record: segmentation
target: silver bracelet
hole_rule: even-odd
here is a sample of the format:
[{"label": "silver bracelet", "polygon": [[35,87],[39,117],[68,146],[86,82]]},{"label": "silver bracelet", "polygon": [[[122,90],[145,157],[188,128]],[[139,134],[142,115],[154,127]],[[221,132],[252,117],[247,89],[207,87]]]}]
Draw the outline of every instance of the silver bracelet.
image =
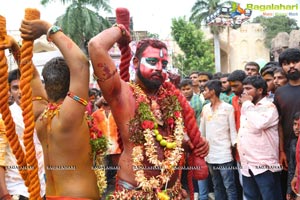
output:
[{"label": "silver bracelet", "polygon": [[50,39],[50,35],[51,35],[59,31],[62,31],[61,27],[54,25],[50,27],[47,32],[46,37],[48,42],[52,42],[51,37]]}]

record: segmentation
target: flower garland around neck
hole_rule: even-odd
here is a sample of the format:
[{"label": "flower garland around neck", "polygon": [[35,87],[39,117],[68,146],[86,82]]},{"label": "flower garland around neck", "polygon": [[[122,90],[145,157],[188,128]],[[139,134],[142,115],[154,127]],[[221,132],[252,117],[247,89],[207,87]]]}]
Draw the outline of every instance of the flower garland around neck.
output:
[{"label": "flower garland around neck", "polygon": [[52,119],[54,116],[59,114],[61,104],[63,103],[61,102],[57,103],[48,103],[48,104],[46,108],[42,114],[41,120],[44,119],[52,120]]},{"label": "flower garland around neck", "polygon": [[[167,183],[174,172],[174,168],[178,165],[183,152],[182,143],[184,136],[184,130],[183,121],[181,113],[181,106],[175,93],[161,86],[157,94],[157,102],[162,113],[162,120],[167,123],[165,124],[168,136],[164,137],[158,132],[158,125],[150,105],[150,101],[147,96],[139,86],[134,83],[130,83],[130,85],[133,90],[134,95],[136,99],[136,110],[135,117],[129,122],[129,130],[132,134],[130,139],[135,145],[132,152],[132,156],[135,173],[135,179],[144,191],[153,191],[153,189],[157,189],[159,191],[163,184],[167,184]],[[148,162],[154,166],[155,168],[160,170],[160,175],[147,178],[144,173],[145,165],[143,167],[144,155],[146,155]],[[164,160],[158,160],[157,146],[155,144],[155,140],[160,143],[160,146],[164,147]]]}]

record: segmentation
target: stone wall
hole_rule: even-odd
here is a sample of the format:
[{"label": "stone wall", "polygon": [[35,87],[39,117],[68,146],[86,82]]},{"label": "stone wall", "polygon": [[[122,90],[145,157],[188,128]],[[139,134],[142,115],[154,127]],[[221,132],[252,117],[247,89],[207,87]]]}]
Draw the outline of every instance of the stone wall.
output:
[{"label": "stone wall", "polygon": [[[244,69],[244,65],[249,61],[253,61],[257,62],[262,65],[270,60],[269,49],[265,47],[264,42],[265,34],[263,28],[260,24],[256,23],[244,23],[240,28],[234,29],[230,28],[228,31],[227,27],[220,35],[221,57],[221,72],[231,72],[237,69]],[[209,29],[204,30],[207,39],[212,39],[212,35],[210,34]]]},{"label": "stone wall", "polygon": [[271,53],[274,58],[275,61],[278,61],[279,54],[285,49],[288,48],[299,48],[300,50],[300,30],[292,30],[289,35],[287,32],[282,32],[278,33],[274,39],[272,39],[271,46]]}]

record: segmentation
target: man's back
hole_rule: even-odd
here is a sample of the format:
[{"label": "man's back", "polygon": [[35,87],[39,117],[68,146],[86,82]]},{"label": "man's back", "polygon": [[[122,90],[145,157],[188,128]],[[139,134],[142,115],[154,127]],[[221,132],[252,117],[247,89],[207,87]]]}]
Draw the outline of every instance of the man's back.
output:
[{"label": "man's back", "polygon": [[[33,93],[32,96],[41,97],[39,101],[34,101],[33,109],[36,119],[36,129],[43,148],[46,172],[46,196],[58,199],[64,198],[99,199],[99,190],[97,186],[96,174],[93,169],[93,160],[90,139],[89,125],[85,119],[85,114],[88,96],[89,73],[88,60],[79,47],[69,38],[62,32],[60,27],[54,26],[47,22],[42,20],[37,20],[29,21],[23,20],[21,26],[22,38],[26,40],[35,40],[45,33],[48,41],[52,41],[62,53],[63,57],[56,57],[49,60],[43,67],[42,74],[44,82],[44,86],[42,85],[39,74],[36,69],[31,84]],[[37,31],[27,31],[32,29]],[[42,99],[47,99],[48,103]]]},{"label": "man's back", "polygon": [[47,118],[42,116],[37,120],[36,127],[44,150],[46,174],[47,186],[47,195],[52,196],[68,196],[85,198],[98,199],[99,194],[96,182],[96,177],[92,165],[91,147],[86,143],[89,143],[89,127],[84,119],[82,123],[78,128],[77,126],[73,129],[67,132],[63,132],[58,118],[59,114],[54,117],[50,123]]}]

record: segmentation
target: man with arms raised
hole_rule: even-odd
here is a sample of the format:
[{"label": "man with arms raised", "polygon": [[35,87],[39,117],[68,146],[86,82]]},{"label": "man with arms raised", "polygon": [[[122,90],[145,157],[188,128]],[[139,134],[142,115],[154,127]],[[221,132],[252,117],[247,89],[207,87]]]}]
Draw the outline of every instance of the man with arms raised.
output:
[{"label": "man with arms raised", "polygon": [[[121,46],[128,45],[130,38],[129,34],[123,25],[119,24],[118,25],[105,30],[90,40],[89,47],[89,51],[97,81],[105,98],[110,106],[117,125],[119,129],[124,149],[120,157],[119,163],[120,169],[117,175],[117,186],[114,195],[114,199],[130,199],[134,196],[137,199],[156,199],[164,195],[171,197],[171,199],[183,199],[186,195],[181,191],[179,170],[172,168],[181,166],[180,161],[184,145],[183,141],[184,135],[183,131],[184,125],[189,133],[192,127],[188,127],[184,116],[181,111],[188,107],[189,111],[193,111],[186,100],[173,84],[166,82],[166,74],[163,70],[167,68],[168,60],[167,47],[163,42],[153,39],[147,39],[143,40],[138,43],[133,61],[136,72],[135,82],[129,84],[122,80],[117,72],[115,65],[107,51],[117,42]],[[201,139],[192,152],[193,155],[204,157],[207,153],[208,149],[208,144]],[[194,116],[194,112],[184,113],[191,117],[189,121],[193,121],[194,132],[199,131]],[[190,135],[190,140],[196,139]],[[167,191],[160,191],[167,188]]]},{"label": "man with arms raised", "polygon": [[[47,199],[99,199],[99,191],[97,187],[95,174],[92,169],[91,148],[89,144],[90,134],[89,127],[85,118],[85,114],[88,96],[89,72],[89,65],[86,57],[75,43],[63,33],[59,27],[53,26],[46,21],[38,20],[29,21],[23,20],[20,30],[22,39],[33,40],[39,38],[42,34],[47,34],[48,41],[52,41],[60,50],[64,58],[57,57],[52,59],[46,63],[42,72],[49,103],[42,100],[38,102],[46,108],[42,114],[35,112],[35,116],[40,116],[36,122],[36,129],[43,148],[46,172],[46,193]],[[39,88],[41,92],[36,94],[42,98],[32,97],[37,100],[45,98],[43,87],[38,74],[35,74],[32,86],[34,92]],[[38,107],[34,105],[35,110]]]}]

